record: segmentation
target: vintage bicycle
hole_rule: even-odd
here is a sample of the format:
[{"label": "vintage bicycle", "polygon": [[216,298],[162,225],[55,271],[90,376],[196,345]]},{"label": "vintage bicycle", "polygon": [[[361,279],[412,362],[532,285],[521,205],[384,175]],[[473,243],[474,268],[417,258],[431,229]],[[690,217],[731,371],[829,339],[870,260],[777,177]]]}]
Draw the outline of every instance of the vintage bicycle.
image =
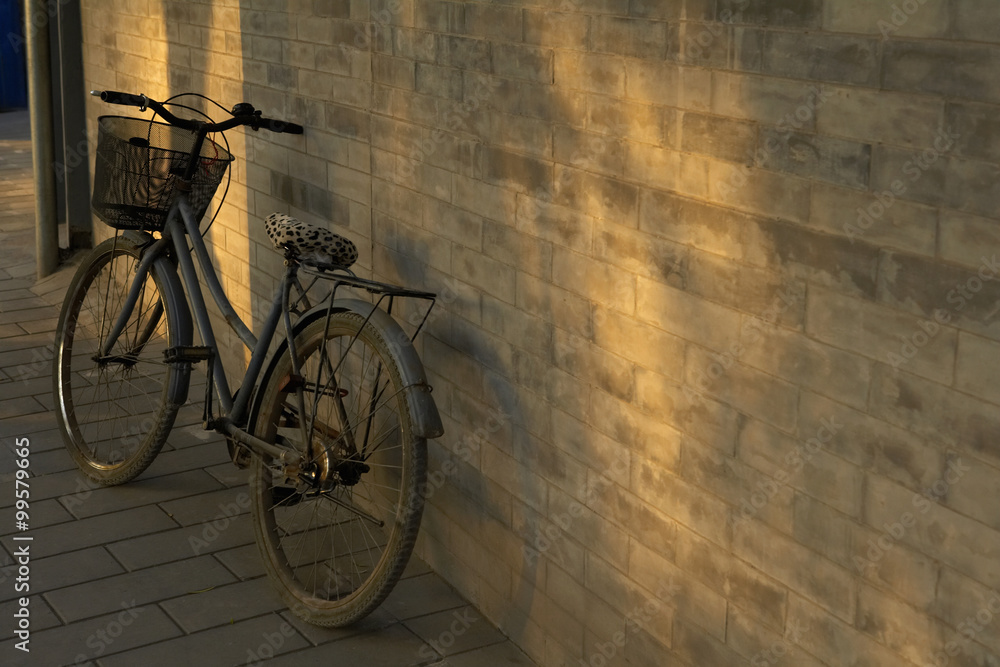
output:
[{"label": "vintage bicycle", "polygon": [[[230,115],[219,122],[175,97],[161,103],[142,95],[108,91],[98,93],[104,102],[154,111],[153,119],[105,115],[99,119],[92,207],[98,218],[120,232],[94,248],[77,269],[61,308],[55,340],[54,389],[57,417],[69,453],[86,476],[103,485],[123,484],[144,472],[161,449],[189,392],[193,364],[206,363],[203,426],[224,435],[234,464],[249,468],[252,524],[265,568],[285,603],[304,620],[324,626],[345,626],[367,615],[385,599],[401,575],[414,546],[423,507],[427,461],[426,440],[444,432],[421,361],[412,344],[434,306],[435,294],[362,278],[350,270],[359,253],[351,241],[320,226],[275,213],[264,221],[267,235],[284,258],[284,270],[265,318],[256,335],[241,319],[225,293],[199,226],[233,158],[222,133],[237,127],[301,135],[301,125],[265,118],[247,102],[230,110],[198,94]],[[251,352],[242,381],[234,393],[230,388],[193,258],[224,319]],[[413,306],[409,335],[391,313],[400,299]],[[181,107],[202,115],[182,119]]]}]

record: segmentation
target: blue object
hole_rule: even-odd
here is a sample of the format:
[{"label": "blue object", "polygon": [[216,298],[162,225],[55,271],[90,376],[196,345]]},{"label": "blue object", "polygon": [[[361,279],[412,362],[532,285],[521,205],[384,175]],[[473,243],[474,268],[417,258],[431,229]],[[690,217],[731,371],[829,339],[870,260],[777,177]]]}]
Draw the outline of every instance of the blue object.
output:
[{"label": "blue object", "polygon": [[0,0],[0,109],[22,108],[27,106],[26,63],[26,45],[24,37],[24,24],[22,18],[22,3],[18,0]]}]

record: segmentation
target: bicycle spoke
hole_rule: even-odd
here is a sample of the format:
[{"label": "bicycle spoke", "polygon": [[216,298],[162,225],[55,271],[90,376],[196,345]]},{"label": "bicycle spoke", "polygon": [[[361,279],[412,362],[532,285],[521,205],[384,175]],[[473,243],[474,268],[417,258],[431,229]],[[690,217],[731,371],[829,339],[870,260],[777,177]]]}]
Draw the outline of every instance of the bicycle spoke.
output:
[{"label": "bicycle spoke", "polygon": [[163,363],[162,353],[169,345],[169,318],[152,275],[147,275],[139,286],[138,297],[117,338],[103,357],[96,358],[122,312],[139,265],[137,247],[124,237],[118,237],[95,248],[89,261],[82,264],[70,288],[57,330],[57,366],[60,379],[56,398],[61,401],[60,422],[71,454],[86,474],[105,484],[120,483],[136,476],[147,466],[162,446],[179,406],[167,402],[167,389],[176,370]]},{"label": "bicycle spoke", "polygon": [[[273,434],[297,451],[312,452],[297,483],[301,495],[279,503],[281,475],[260,462],[256,469],[272,492],[262,494],[263,503],[254,506],[258,521],[266,527],[261,534],[270,536],[261,547],[271,574],[283,582],[283,588],[311,622],[338,625],[369,612],[388,592],[408,557],[419,521],[420,503],[411,503],[426,467],[423,458],[415,459],[417,443],[410,433],[401,380],[383,343],[365,330],[365,319],[349,312],[331,317],[328,330],[324,321],[317,321],[304,337],[300,349],[302,376],[306,378],[303,406],[292,392],[275,387],[265,390],[265,402],[273,402],[263,435]],[[308,443],[296,441],[302,435],[297,425],[308,420],[311,425]]]}]

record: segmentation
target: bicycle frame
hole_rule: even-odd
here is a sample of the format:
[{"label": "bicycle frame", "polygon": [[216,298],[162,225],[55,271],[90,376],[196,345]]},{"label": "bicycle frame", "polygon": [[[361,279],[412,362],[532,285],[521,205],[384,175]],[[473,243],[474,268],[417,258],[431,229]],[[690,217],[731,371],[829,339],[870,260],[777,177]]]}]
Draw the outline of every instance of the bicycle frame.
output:
[{"label": "bicycle frame", "polygon": [[[181,195],[170,211],[160,239],[153,241],[144,253],[122,310],[101,349],[101,356],[107,355],[124,328],[138,301],[146,277],[158,259],[172,248],[179,268],[187,306],[192,312],[204,346],[213,352],[206,357],[212,368],[209,377],[208,397],[214,384],[224,414],[215,420],[210,413],[210,399],[206,397],[206,426],[230,437],[254,451],[278,458],[287,465],[296,465],[302,458],[288,449],[268,443],[243,429],[251,407],[250,402],[280,320],[284,317],[287,344],[296,377],[299,371],[289,307],[290,291],[294,284],[303,295],[306,291],[298,281],[298,264],[293,261],[286,262],[286,270],[276,290],[259,336],[255,336],[233,307],[218,277],[186,196]],[[346,274],[326,277],[334,279],[325,313],[328,321],[336,303],[341,303],[364,315],[366,324],[379,313],[386,313],[377,307],[387,298],[390,313],[396,297],[426,299],[431,304],[416,329],[414,337],[427,321],[437,296],[432,293],[391,286]],[[234,397],[230,389],[221,360],[216,353],[217,343],[192,255],[198,259],[210,294],[227,322],[251,353],[243,383]],[[397,361],[405,379],[402,390],[408,393],[414,406],[412,415],[415,433],[425,437],[438,437],[443,430],[417,355],[402,353]],[[344,285],[359,288],[382,295],[376,304],[351,299],[337,300],[337,290]],[[154,330],[158,309],[147,326],[149,333]],[[353,434],[347,432],[346,438],[353,446]],[[181,341],[178,347],[190,346],[190,341]],[[301,385],[296,390],[304,404]],[[384,328],[388,325],[379,317],[380,326]],[[304,440],[311,442],[311,431]]]},{"label": "bicycle frame", "polygon": [[[208,361],[212,366],[209,377],[210,387],[214,383],[224,416],[206,425],[231,436],[241,443],[288,461],[288,450],[270,444],[247,433],[237,425],[245,423],[250,406],[250,398],[264,365],[267,352],[276,331],[291,286],[295,280],[297,267],[289,264],[275,294],[259,338],[255,336],[233,307],[219,279],[186,196],[182,194],[170,210],[160,239],[153,241],[144,253],[122,310],[101,348],[101,355],[106,356],[123,330],[137,303],[146,278],[156,260],[172,248],[179,268],[187,304],[193,315],[204,345],[211,350]],[[221,360],[214,352],[217,348],[216,339],[192,255],[198,259],[210,293],[227,322],[251,353],[244,381],[234,397],[231,391]],[[191,341],[180,341],[181,346],[190,345]],[[287,335],[292,345],[290,326]],[[206,420],[210,417],[206,404]],[[189,250],[187,238],[192,242]]]}]

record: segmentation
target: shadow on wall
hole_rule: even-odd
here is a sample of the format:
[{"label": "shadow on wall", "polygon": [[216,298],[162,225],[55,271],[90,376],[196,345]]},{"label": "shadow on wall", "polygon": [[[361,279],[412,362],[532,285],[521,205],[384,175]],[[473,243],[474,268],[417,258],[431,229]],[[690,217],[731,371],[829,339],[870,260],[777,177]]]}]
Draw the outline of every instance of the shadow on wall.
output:
[{"label": "shadow on wall", "polygon": [[[179,114],[221,121],[227,116],[226,112],[199,96],[204,95],[216,101],[227,110],[241,100],[240,37],[240,13],[237,9],[170,0],[162,0],[165,36],[163,97],[178,96],[175,102],[192,109],[174,108]],[[263,318],[262,309],[253,300],[245,263],[252,258],[247,239],[247,194],[245,190],[248,144],[241,128],[226,133],[225,142],[234,159],[200,225],[214,267],[236,311],[251,325]],[[231,330],[208,292],[203,280],[203,292],[232,391],[245,369],[249,352],[235,333]],[[221,135],[208,138],[223,143]],[[195,261],[198,272],[202,274],[201,266]],[[160,43],[152,41],[150,49]]]},{"label": "shadow on wall", "polygon": [[[697,664],[705,651],[719,664],[744,660],[726,647],[730,632],[743,632],[754,651],[823,652],[818,624],[841,632],[867,582],[896,591],[915,607],[920,586],[905,579],[901,544],[860,575],[854,562],[881,526],[864,499],[933,487],[955,464],[955,449],[997,461],[998,426],[986,408],[972,410],[947,385],[961,327],[970,347],[1000,338],[993,316],[1000,281],[982,281],[966,296],[970,270],[935,262],[938,205],[989,217],[993,200],[951,184],[967,165],[950,154],[976,148],[938,135],[941,116],[906,107],[908,121],[865,135],[866,119],[883,110],[874,37],[813,35],[822,3],[688,2],[645,40],[635,26],[577,10],[550,14],[535,7],[481,3],[372,3],[333,3],[306,17],[286,2],[215,8],[168,0],[167,13],[206,12],[227,24],[229,57],[206,63],[193,34],[170,35],[170,89],[201,90],[208,70],[233,72],[214,96],[306,125],[304,137],[247,134],[237,147],[236,206],[212,231],[214,255],[222,267],[249,262],[248,273],[223,269],[238,307],[261,319],[282,265],[260,222],[275,209],[344,232],[359,245],[361,274],[439,292],[439,305],[417,343],[445,421],[446,437],[432,443],[428,501],[418,552],[532,654],[579,661],[611,645],[618,658],[673,652]],[[765,32],[771,52],[813,46],[812,55],[765,61]],[[657,17],[669,3],[637,3]],[[599,55],[577,48],[606,39]],[[935,120],[913,132],[914,117]]]}]

